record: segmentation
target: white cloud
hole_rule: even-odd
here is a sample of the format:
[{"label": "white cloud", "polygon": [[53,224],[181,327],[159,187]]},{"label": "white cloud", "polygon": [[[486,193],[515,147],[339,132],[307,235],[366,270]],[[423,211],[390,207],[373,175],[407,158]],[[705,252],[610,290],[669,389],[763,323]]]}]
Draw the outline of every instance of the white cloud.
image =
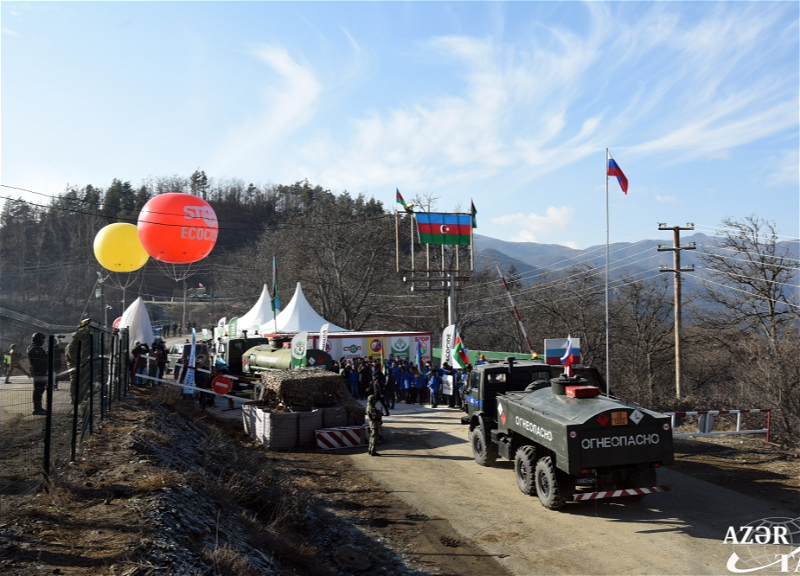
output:
[{"label": "white cloud", "polygon": [[282,48],[264,45],[253,54],[280,76],[280,81],[264,90],[262,96],[262,109],[253,117],[249,118],[233,129],[220,147],[218,156],[212,170],[217,173],[235,170],[237,166],[261,163],[265,155],[284,143],[297,130],[311,121],[314,115],[322,88],[311,67],[297,62]]},{"label": "white cloud", "polygon": [[679,202],[676,196],[664,196],[657,194],[656,194],[655,198],[659,203],[674,204],[676,205],[680,203]]},{"label": "white cloud", "polygon": [[770,186],[789,185],[797,185],[800,178],[800,168],[799,170],[800,161],[798,149],[785,151],[781,158],[775,162],[772,173],[767,176],[766,180],[766,184]]},{"label": "white cloud", "polygon": [[3,26],[1,30],[3,35],[11,36],[16,37],[20,35],[15,31],[11,29],[4,27]]},{"label": "white cloud", "polygon": [[543,237],[565,229],[575,212],[574,208],[567,206],[557,207],[549,206],[543,216],[532,212],[527,215],[519,213],[501,216],[492,219],[492,223],[513,230],[513,236],[510,237],[510,241],[529,242],[541,242]]}]

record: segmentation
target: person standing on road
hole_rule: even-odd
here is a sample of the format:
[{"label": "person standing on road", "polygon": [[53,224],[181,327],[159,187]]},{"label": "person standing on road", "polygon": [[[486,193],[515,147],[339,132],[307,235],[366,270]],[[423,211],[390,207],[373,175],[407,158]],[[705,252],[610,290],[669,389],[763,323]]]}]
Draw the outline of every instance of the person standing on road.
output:
[{"label": "person standing on road", "polygon": [[438,404],[438,395],[442,385],[442,376],[445,372],[441,369],[437,368],[431,366],[429,376],[428,387],[430,390],[431,408],[437,408]]},{"label": "person standing on road", "polygon": [[48,413],[43,409],[42,402],[42,398],[46,388],[48,371],[48,357],[46,352],[43,347],[46,338],[43,333],[37,332],[32,335],[31,344],[27,351],[33,379],[33,402],[34,406],[33,415],[45,415]]},{"label": "person standing on road", "polygon": [[157,384],[156,379],[158,376],[158,341],[155,341],[149,349],[149,356],[147,360],[147,373],[149,378],[147,381],[147,386],[151,387]]},{"label": "person standing on road", "polygon": [[21,366],[22,355],[17,348],[16,344],[12,344],[9,351],[10,363],[6,375],[5,383],[9,383],[11,375],[13,374],[14,370],[19,370],[28,377],[30,377],[30,373]]},{"label": "person standing on road", "polygon": [[370,436],[368,452],[370,456],[380,456],[376,449],[382,423],[382,413],[375,405],[377,400],[375,395],[370,395],[367,401],[366,414],[369,421]]}]

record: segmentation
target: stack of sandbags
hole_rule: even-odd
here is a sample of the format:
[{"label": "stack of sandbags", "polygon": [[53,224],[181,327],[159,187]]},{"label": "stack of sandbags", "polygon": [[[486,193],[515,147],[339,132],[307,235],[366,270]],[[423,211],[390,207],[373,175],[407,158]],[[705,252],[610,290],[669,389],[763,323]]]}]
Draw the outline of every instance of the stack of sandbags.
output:
[{"label": "stack of sandbags", "polygon": [[352,424],[362,424],[365,416],[365,409],[352,396],[339,375],[320,368],[310,368],[308,369],[262,371],[261,376],[263,385],[260,400],[279,403],[292,409],[309,409],[313,407],[338,406],[343,406]]}]

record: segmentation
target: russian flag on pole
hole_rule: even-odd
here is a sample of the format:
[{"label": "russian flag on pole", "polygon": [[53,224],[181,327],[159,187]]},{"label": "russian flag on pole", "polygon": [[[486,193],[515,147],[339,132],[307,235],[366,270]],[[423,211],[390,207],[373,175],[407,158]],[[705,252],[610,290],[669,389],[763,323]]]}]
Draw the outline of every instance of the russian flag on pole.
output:
[{"label": "russian flag on pole", "polygon": [[571,377],[573,375],[571,367],[574,362],[574,358],[572,342],[571,336],[568,336],[567,342],[567,346],[565,354],[560,358],[561,364],[565,366],[565,371],[566,375]]},{"label": "russian flag on pole", "polygon": [[628,182],[627,178],[624,174],[619,166],[609,153],[608,160],[607,172],[607,176],[617,177],[619,183],[623,192],[627,195],[628,186]]}]

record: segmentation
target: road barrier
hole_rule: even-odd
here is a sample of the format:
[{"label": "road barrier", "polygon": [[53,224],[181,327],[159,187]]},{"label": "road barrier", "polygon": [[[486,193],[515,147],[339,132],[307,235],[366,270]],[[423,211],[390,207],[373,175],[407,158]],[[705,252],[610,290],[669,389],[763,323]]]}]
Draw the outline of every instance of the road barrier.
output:
[{"label": "road barrier", "polygon": [[[664,412],[664,414],[671,416],[671,422],[674,438],[683,437],[714,436],[742,434],[766,434],[765,441],[770,442],[771,426],[771,409],[746,409],[742,410],[708,410],[673,412]],[[685,417],[688,416],[698,416],[699,431],[695,433],[686,433],[674,434],[676,417]],[[742,415],[766,413],[766,424],[764,428],[756,429],[742,429]],[[736,415],[736,429],[724,431],[713,431],[716,417],[720,415]]]}]

